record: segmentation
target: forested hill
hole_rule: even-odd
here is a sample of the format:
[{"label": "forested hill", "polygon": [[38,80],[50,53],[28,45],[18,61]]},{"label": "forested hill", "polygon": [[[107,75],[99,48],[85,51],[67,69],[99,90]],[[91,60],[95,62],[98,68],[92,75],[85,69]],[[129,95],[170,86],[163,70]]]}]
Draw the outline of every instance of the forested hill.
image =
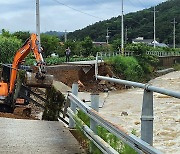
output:
[{"label": "forested hill", "polygon": [[[156,12],[156,37],[158,41],[163,42],[168,44],[172,44],[173,42],[173,26],[172,22],[175,17],[177,23],[176,26],[176,43],[180,45],[180,0],[169,0],[167,1],[162,3],[156,6],[156,10],[159,12]],[[81,30],[77,30],[73,32],[68,34],[68,39],[77,40],[81,40],[88,36],[94,41],[106,41],[106,31],[107,27],[108,27],[110,31],[109,35],[110,37],[110,41],[117,39],[121,37],[121,16],[117,16],[119,17],[114,17],[108,20],[98,22],[85,28]],[[127,27],[127,36],[129,43],[134,38],[141,36],[147,39],[153,39],[153,23],[154,15],[152,11],[155,9],[152,7],[151,8],[142,10],[134,13],[130,13],[125,15],[124,18],[124,27]]]}]

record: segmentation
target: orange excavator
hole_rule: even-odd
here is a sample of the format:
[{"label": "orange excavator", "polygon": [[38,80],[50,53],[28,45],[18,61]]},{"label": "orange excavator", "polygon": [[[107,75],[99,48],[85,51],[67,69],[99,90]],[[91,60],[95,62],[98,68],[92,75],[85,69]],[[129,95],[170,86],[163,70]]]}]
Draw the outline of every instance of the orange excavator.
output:
[{"label": "orange excavator", "polygon": [[[27,71],[27,69],[23,69],[26,71],[25,79],[26,78],[25,83],[22,83],[25,85],[31,88],[32,87],[46,88],[51,86],[53,81],[53,77],[52,75],[48,75],[46,74],[45,63],[41,54],[42,50],[36,34],[31,34],[30,38],[26,40],[26,41],[22,47],[16,52],[12,65],[7,65],[3,64],[2,77],[0,83],[0,111],[3,112],[13,112],[15,108],[16,102],[18,98],[17,89],[16,90],[17,77],[18,71],[23,68],[22,65],[21,65],[27,55],[32,51],[33,51],[36,60],[37,66],[36,72],[34,73]],[[28,93],[26,92],[28,91],[24,90],[22,91]],[[16,92],[16,97],[14,97],[14,96]]]}]

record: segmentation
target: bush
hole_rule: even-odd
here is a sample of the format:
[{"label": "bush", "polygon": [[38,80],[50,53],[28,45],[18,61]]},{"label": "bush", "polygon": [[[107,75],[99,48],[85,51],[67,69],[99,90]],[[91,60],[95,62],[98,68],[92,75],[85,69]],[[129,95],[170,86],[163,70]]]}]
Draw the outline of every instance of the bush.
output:
[{"label": "bush", "polygon": [[14,37],[6,37],[1,35],[0,38],[0,62],[3,63],[12,63],[14,56],[18,49],[21,47],[22,43],[20,40]]},{"label": "bush", "polygon": [[115,57],[114,57],[108,60],[107,63],[110,63],[108,64],[112,65],[113,69],[114,69],[115,73],[122,75],[123,75],[126,80],[136,81],[140,81],[142,78],[144,74],[143,71],[142,67],[138,64],[138,61],[133,57],[129,57],[117,56]]},{"label": "bush", "polygon": [[[136,154],[137,152],[129,146],[128,145],[124,143],[118,138],[113,134],[108,131],[108,130],[101,126],[98,126],[97,128],[97,132],[98,136],[99,136],[110,145],[119,153],[126,154]],[[90,127],[90,119],[85,113],[80,110],[79,110],[77,114],[80,119],[89,127]],[[92,153],[95,154],[100,154],[102,153],[91,141],[90,144],[93,148]],[[135,132],[134,130],[131,132]]]},{"label": "bush", "polygon": [[42,116],[42,120],[54,121],[58,121],[59,115],[62,108],[64,104],[65,98],[63,94],[59,91],[57,90],[53,87],[49,88],[47,88],[46,91],[47,102],[45,104],[45,108]]}]

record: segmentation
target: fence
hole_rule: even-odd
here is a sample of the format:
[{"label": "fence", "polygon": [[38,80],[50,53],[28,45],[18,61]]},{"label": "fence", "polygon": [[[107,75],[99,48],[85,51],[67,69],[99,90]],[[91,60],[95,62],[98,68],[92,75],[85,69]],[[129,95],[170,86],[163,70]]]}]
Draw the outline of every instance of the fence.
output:
[{"label": "fence", "polygon": [[[140,88],[144,89],[143,98],[141,117],[141,139],[132,134],[128,133],[120,127],[103,118],[98,112],[99,95],[95,94],[91,94],[91,108],[87,105],[77,97],[78,93],[78,84],[73,84],[72,93],[69,93],[68,98],[70,101],[70,108],[68,108],[68,115],[70,116],[69,127],[74,128],[76,124],[92,142],[104,153],[110,154],[119,153],[114,149],[107,143],[101,138],[97,134],[97,125],[100,125],[106,129],[132,148],[139,153],[151,153],[153,154],[158,153],[162,153],[153,147],[153,121],[154,117],[153,112],[153,92],[155,92],[163,94],[177,98],[180,98],[180,93],[146,84],[124,80],[114,78],[106,77],[98,75],[98,58],[99,60],[98,53],[96,57],[95,71],[95,75],[96,79],[117,83]],[[81,110],[90,117],[90,128],[76,116],[77,109]]]},{"label": "fence", "polygon": [[[166,51],[147,51],[146,54],[149,55],[154,55],[159,57],[163,57],[176,56],[180,56],[180,51],[168,51],[170,52]],[[100,52],[99,51],[98,56],[102,58],[101,59],[104,57],[113,57],[118,55],[122,55],[123,54],[119,51],[115,52]],[[134,51],[124,51],[123,55],[126,56],[132,56],[134,55]]]},{"label": "fence", "polygon": [[163,57],[174,56],[180,56],[180,51],[173,51],[169,52],[165,51],[147,51],[146,54],[150,55],[154,55],[159,57]]},{"label": "fence", "polygon": [[[136,87],[144,89],[143,100],[141,116],[141,139],[150,145],[153,145],[153,118],[154,120],[153,113],[153,92],[155,92],[163,94],[174,97],[180,99],[180,92],[173,91],[157,87],[153,86],[149,84],[144,84],[130,81],[113,78],[107,77],[102,76],[98,75],[98,66],[96,61],[95,70],[95,75],[96,79],[103,80],[120,84],[124,84],[124,85]],[[98,55],[97,53],[96,60],[97,62],[98,60]],[[101,56],[100,58],[102,58]]]},{"label": "fence", "polygon": [[[68,108],[68,114],[70,118],[69,123],[69,127],[71,128],[75,128],[75,124],[79,127],[90,140],[104,153],[109,154],[117,154],[118,152],[114,149],[106,142],[100,137],[97,134],[97,125],[100,125],[105,128],[125,143],[127,144],[139,153],[148,153],[157,154],[162,153],[156,149],[149,144],[145,142],[141,139],[132,134],[129,134],[119,126],[116,125],[105,119],[98,113],[99,103],[99,95],[97,94],[92,94],[91,97],[91,107],[90,107],[79,99],[77,96],[78,94],[78,84],[73,84],[72,89],[72,93],[68,93],[68,98],[70,101],[70,108]],[[90,128],[82,121],[76,116],[77,108],[81,110],[87,115],[90,117]],[[144,119],[149,117],[143,117],[143,121]]]}]

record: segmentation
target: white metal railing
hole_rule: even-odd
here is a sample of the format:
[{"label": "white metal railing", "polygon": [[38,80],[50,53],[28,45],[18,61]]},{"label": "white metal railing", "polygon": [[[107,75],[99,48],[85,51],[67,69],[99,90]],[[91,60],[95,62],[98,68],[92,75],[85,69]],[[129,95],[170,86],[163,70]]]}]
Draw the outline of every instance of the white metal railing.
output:
[{"label": "white metal railing", "polygon": [[[136,87],[144,89],[143,100],[141,116],[141,139],[137,140],[137,137],[136,140],[135,138],[136,142],[141,142],[142,140],[149,144],[149,145],[153,145],[153,121],[154,117],[153,112],[153,92],[155,92],[163,94],[174,97],[180,99],[180,92],[178,92],[161,88],[153,86],[149,84],[146,84],[135,82],[119,79],[102,76],[98,75],[98,66],[96,62],[95,67],[95,78],[100,80],[104,80],[120,84],[124,84],[124,85]],[[96,60],[97,62],[98,60],[98,55],[97,53]],[[101,59],[101,56],[100,57]]]},{"label": "white metal railing", "polygon": [[176,56],[180,56],[180,51],[168,51],[170,52],[166,51],[147,51],[146,54],[150,55],[154,55],[159,57],[163,57]]},{"label": "white metal railing", "polygon": [[[132,134],[127,133],[126,131],[122,129],[122,127],[116,125],[105,119],[98,113],[99,103],[99,95],[97,94],[92,94],[91,97],[91,108],[77,97],[78,93],[78,84],[74,83],[72,87],[72,93],[68,93],[68,98],[70,101],[71,106],[68,109],[68,115],[70,116],[69,125],[70,128],[75,128],[75,125],[77,125],[92,142],[104,153],[109,154],[117,154],[118,152],[114,149],[106,142],[100,137],[97,134],[97,125],[99,125],[105,128],[125,143],[127,144],[139,153],[150,153],[154,154],[161,153],[161,152],[153,147],[152,146],[141,139]],[[76,116],[77,108],[83,111],[86,115],[90,117],[90,128]]]},{"label": "white metal railing", "polygon": [[[180,51],[147,51],[146,54],[149,55],[154,55],[159,57],[163,57],[176,56],[180,56]],[[121,51],[116,51],[118,52],[98,52],[98,56],[102,58],[101,59],[104,57],[113,57],[118,55],[122,55]],[[134,55],[134,51],[124,51],[123,55],[126,56],[132,56]]]}]

